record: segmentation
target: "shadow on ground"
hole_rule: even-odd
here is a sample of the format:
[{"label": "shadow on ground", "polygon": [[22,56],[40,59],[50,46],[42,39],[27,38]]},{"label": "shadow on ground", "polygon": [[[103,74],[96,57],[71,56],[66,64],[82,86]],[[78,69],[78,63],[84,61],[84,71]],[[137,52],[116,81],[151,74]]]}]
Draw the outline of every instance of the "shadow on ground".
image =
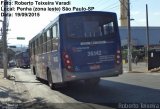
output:
[{"label": "shadow on ground", "polygon": [[139,106],[141,102],[142,103],[158,103],[160,100],[160,90],[156,89],[153,89],[145,87],[134,85],[117,82],[115,82],[107,80],[101,80],[100,85],[97,87],[93,87],[87,86],[83,84],[79,83],[74,84],[71,86],[67,88],[57,90],[64,94],[77,100],[78,101],[85,103],[88,103],[95,104],[117,108],[118,104],[121,103],[137,103]]},{"label": "shadow on ground", "polygon": [[[28,101],[25,99],[23,99],[16,95],[23,95],[20,93],[16,93],[12,90],[2,87],[0,88],[1,92],[0,93],[0,97],[6,99],[9,95],[13,100],[17,101],[21,101],[23,103],[18,104],[18,107],[22,108],[33,109],[69,109],[69,107],[76,107],[77,105],[82,106],[80,105],[86,104],[92,109],[96,109],[93,105],[105,106],[107,108],[109,107],[114,108],[118,108],[119,104],[122,103],[136,103],[139,107],[140,103],[158,103],[160,100],[160,90],[151,88],[134,85],[106,80],[101,80],[99,85],[97,86],[92,87],[84,84],[85,83],[79,82],[73,83],[66,87],[60,88],[55,90],[70,97],[82,103],[49,103],[45,100],[44,99],[39,97],[35,98],[32,99],[34,100]],[[16,82],[28,83],[30,82],[22,81],[18,81]],[[18,103],[16,102],[11,102],[14,103]]]},{"label": "shadow on ground", "polygon": [[160,90],[134,85],[117,82],[115,82],[107,80],[101,80],[100,85],[96,87],[91,87],[80,82],[73,83],[66,87],[60,88],[55,90],[66,95],[82,103],[49,103],[42,98],[36,98],[36,102],[31,105],[30,108],[37,109],[41,108],[41,109],[45,108],[46,109],[65,109],[70,108],[67,106],[76,107],[78,104],[80,109],[81,105],[84,109],[84,105],[85,105],[89,106],[86,109],[89,107],[91,107],[89,109],[97,109],[100,108],[93,105],[96,105],[105,107],[107,107],[103,109],[107,109],[108,107],[113,108],[120,108],[119,105],[123,103],[127,103],[131,104],[133,103],[140,107],[141,103],[158,103],[160,100]]}]

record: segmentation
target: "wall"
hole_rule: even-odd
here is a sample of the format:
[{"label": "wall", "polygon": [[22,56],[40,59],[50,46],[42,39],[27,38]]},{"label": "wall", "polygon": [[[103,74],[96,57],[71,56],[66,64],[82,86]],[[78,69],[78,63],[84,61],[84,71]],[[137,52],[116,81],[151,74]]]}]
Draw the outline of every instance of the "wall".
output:
[{"label": "wall", "polygon": [[[131,37],[132,43],[133,45],[138,46],[143,45],[143,46],[147,44],[146,31],[146,27],[131,27]],[[150,45],[160,45],[160,27],[149,27],[149,33],[150,41]],[[120,34],[122,45],[122,46],[127,45],[128,41],[128,31],[127,27],[119,27]]]}]

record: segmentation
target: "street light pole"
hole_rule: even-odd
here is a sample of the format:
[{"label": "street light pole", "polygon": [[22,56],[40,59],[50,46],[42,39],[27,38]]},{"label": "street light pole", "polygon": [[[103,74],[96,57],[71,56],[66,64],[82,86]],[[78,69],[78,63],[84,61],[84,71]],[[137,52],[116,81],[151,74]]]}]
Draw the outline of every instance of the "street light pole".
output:
[{"label": "street light pole", "polygon": [[[6,32],[7,28],[6,29],[7,25],[7,16],[6,18],[7,9],[6,11],[7,5],[4,4],[4,13],[3,26],[3,34],[2,38],[3,42],[3,62],[4,74],[4,78],[7,78],[7,72],[8,64],[7,66],[8,60],[8,56],[7,53],[8,55],[7,50],[7,39],[6,41],[7,37],[7,30]],[[6,1],[8,0],[4,0],[4,3],[8,2]]]},{"label": "street light pole", "polygon": [[130,20],[130,0],[128,0],[128,70],[129,72],[132,71],[132,66],[131,63],[132,65],[131,56],[132,56],[131,53],[131,33]]}]

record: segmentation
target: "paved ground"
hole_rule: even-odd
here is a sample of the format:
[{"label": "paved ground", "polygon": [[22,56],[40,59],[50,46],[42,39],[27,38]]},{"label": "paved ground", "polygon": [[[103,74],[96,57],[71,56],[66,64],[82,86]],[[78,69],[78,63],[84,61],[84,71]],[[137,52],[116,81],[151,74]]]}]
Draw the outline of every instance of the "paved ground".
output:
[{"label": "paved ground", "polygon": [[3,102],[9,102],[13,100],[15,98],[9,94],[12,94],[14,93],[13,83],[14,82],[6,79],[3,79],[3,74],[1,70],[0,75],[0,101]]},{"label": "paved ground", "polygon": [[[10,79],[3,79],[3,69],[0,69],[0,107],[1,109],[1,104],[12,103],[23,103],[21,102],[25,103],[29,102],[31,99],[32,101],[32,99],[29,93],[24,86],[21,85],[23,84],[21,84],[16,83],[15,85],[14,78],[15,77],[10,77]],[[152,73],[154,74],[154,72],[149,71],[148,72],[146,63],[138,63],[137,65],[133,63],[132,66],[132,73]],[[128,64],[124,64],[123,67],[123,69],[124,73],[128,73]],[[157,71],[155,74],[157,74],[157,72],[159,72],[160,74],[160,71]],[[9,75],[9,71],[8,69],[8,73]],[[132,82],[134,82],[133,80]]]},{"label": "paved ground", "polygon": [[[30,95],[26,89],[22,84],[15,83],[14,78],[15,77],[11,77],[11,76],[7,79],[2,78],[4,77],[3,73],[3,69],[0,69],[0,109],[8,109],[10,106],[10,108],[14,107],[14,109],[16,109],[22,105],[24,105],[21,103],[26,103],[26,105],[29,101],[30,99],[31,101]],[[8,72],[9,74],[9,69]],[[19,104],[21,105],[18,105]]]}]

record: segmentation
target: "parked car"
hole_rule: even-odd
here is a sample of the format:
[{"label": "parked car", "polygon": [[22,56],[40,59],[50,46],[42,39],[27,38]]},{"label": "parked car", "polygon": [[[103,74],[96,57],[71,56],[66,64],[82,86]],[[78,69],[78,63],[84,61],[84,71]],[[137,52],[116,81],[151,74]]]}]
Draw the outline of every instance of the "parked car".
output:
[{"label": "parked car", "polygon": [[8,67],[15,67],[16,65],[16,64],[15,60],[12,60],[8,62]]}]

